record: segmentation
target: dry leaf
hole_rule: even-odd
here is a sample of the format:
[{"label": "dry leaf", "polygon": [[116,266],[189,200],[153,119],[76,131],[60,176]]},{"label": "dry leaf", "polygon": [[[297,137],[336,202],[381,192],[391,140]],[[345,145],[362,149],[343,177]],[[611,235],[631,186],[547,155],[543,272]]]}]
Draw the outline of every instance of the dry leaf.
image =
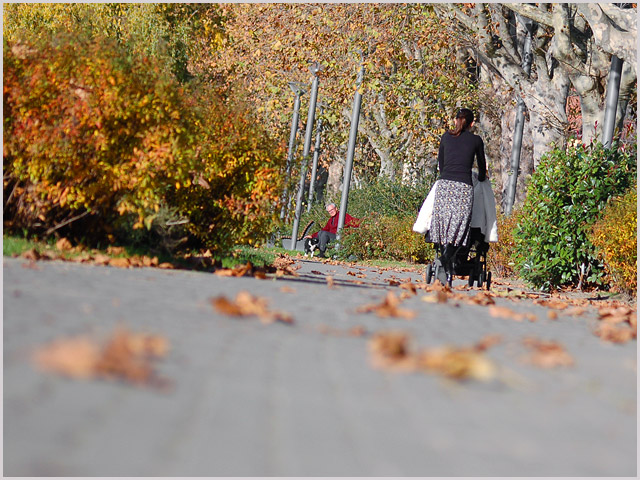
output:
[{"label": "dry leaf", "polygon": [[481,352],[499,342],[501,337],[495,336],[487,337],[477,344],[471,347],[443,347],[425,350],[414,353],[409,351],[409,336],[402,332],[381,332],[373,336],[369,342],[369,348],[374,366],[403,371],[410,371],[421,370],[446,376],[457,380],[466,379],[489,380],[495,375],[495,367]]},{"label": "dry leaf", "polygon": [[486,292],[481,292],[471,298],[470,303],[486,306],[487,305],[494,305],[495,301],[490,293]]},{"label": "dry leaf", "polygon": [[107,253],[111,255],[120,255],[125,253],[125,248],[123,247],[109,246],[107,248]]},{"label": "dry leaf", "polygon": [[63,237],[56,242],[56,248],[59,250],[64,251],[71,250],[73,247],[71,243],[68,239]]},{"label": "dry leaf", "polygon": [[335,284],[334,279],[332,276],[326,276],[326,280],[328,288],[332,289],[335,288]]},{"label": "dry leaf", "polygon": [[528,313],[519,313],[506,307],[495,305],[489,305],[489,313],[493,316],[499,318],[505,318],[520,322],[526,319],[533,322],[537,320],[536,314]]},{"label": "dry leaf", "polygon": [[490,334],[492,335],[487,335],[475,344],[473,348],[477,351],[485,351],[490,348],[501,343],[503,340],[502,336],[498,334]]},{"label": "dry leaf", "polygon": [[425,295],[421,297],[421,300],[428,303],[446,303],[448,300],[448,296],[446,292],[441,290],[439,290],[434,293],[430,295]]},{"label": "dry leaf", "polygon": [[531,354],[524,358],[525,361],[534,365],[545,368],[554,368],[560,366],[570,366],[574,364],[573,359],[559,343],[554,341],[546,341],[531,337],[523,338],[523,344],[532,350]]},{"label": "dry leaf", "polygon": [[375,334],[371,339],[369,343],[369,350],[376,355],[387,359],[396,360],[408,355],[408,346],[409,338],[407,334],[403,332],[385,332]]},{"label": "dry leaf", "polygon": [[95,367],[98,361],[100,354],[100,349],[98,345],[87,337],[76,337],[68,339],[55,341],[39,350],[34,355],[34,360],[37,365],[44,370],[76,378],[86,379],[92,377],[95,373]]},{"label": "dry leaf", "polygon": [[460,379],[489,380],[495,376],[495,368],[492,362],[487,359],[483,354],[473,349],[449,347],[444,347],[439,349],[427,350],[420,353],[417,361],[419,368],[446,376],[450,378]]},{"label": "dry leaf", "polygon": [[235,300],[231,301],[223,296],[210,299],[213,307],[223,314],[234,316],[256,316],[264,323],[271,323],[278,321],[289,324],[293,323],[293,319],[291,315],[285,312],[277,311],[270,311],[267,307],[267,300],[264,298],[256,297],[245,291],[240,291],[236,296]]},{"label": "dry leaf", "polygon": [[286,286],[284,286],[280,288],[280,291],[283,293],[295,293],[296,291],[294,288]]},{"label": "dry leaf", "polygon": [[99,253],[98,252],[93,259],[94,263],[100,265],[108,265],[111,259],[109,256]]},{"label": "dry leaf", "polygon": [[32,248],[22,253],[21,256],[26,259],[34,261],[38,260],[42,258],[42,255],[34,248]]},{"label": "dry leaf", "polygon": [[569,305],[568,303],[558,299],[551,298],[550,300],[534,300],[534,303],[537,304],[558,310],[562,310],[567,309]]},{"label": "dry leaf", "polygon": [[394,293],[390,291],[387,294],[385,298],[381,304],[369,304],[359,307],[356,311],[363,313],[374,312],[380,317],[384,318],[389,317],[396,317],[410,319],[415,317],[415,312],[405,309],[399,308],[400,300]]},{"label": "dry leaf", "polygon": [[34,353],[34,360],[39,367],[43,369],[75,378],[86,379],[94,377],[102,377],[120,379],[137,384],[152,384],[159,385],[163,382],[155,375],[151,363],[151,359],[165,356],[169,348],[169,343],[164,337],[146,334],[134,334],[123,328],[118,328],[102,348],[96,341],[83,336],[56,341]]},{"label": "dry leaf", "polygon": [[415,295],[417,291],[417,286],[414,284],[410,282],[406,282],[408,283],[403,283],[399,285],[400,288],[408,291]]},{"label": "dry leaf", "polygon": [[132,265],[128,258],[124,257],[118,257],[120,258],[116,258],[110,259],[109,264],[111,266],[121,268],[128,268]]},{"label": "dry leaf", "polygon": [[621,327],[617,327],[610,323],[601,323],[595,331],[595,335],[606,341],[614,343],[625,343],[637,337],[637,332],[633,328]]},{"label": "dry leaf", "polygon": [[219,269],[214,272],[216,275],[226,277],[242,277],[246,275],[252,276],[254,270],[253,266],[250,261],[245,265],[238,265],[231,269]]},{"label": "dry leaf", "polygon": [[635,319],[636,315],[636,310],[630,307],[626,306],[613,306],[611,307],[603,307],[598,310],[600,320],[608,322],[613,324],[626,322],[630,324],[632,323],[632,318]]}]

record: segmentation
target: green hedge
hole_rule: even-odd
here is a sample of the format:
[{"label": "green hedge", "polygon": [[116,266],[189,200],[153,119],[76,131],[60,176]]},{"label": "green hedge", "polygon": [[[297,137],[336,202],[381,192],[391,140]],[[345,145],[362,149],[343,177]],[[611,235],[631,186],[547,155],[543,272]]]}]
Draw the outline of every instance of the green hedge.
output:
[{"label": "green hedge", "polygon": [[605,271],[589,238],[588,232],[609,199],[622,193],[636,181],[636,146],[632,150],[620,148],[615,143],[612,149],[605,149],[601,143],[569,147],[567,151],[557,149],[544,156],[530,180],[526,199],[521,211],[521,220],[515,231],[516,254],[520,276],[533,285],[546,290],[563,286],[601,286],[605,284]]}]

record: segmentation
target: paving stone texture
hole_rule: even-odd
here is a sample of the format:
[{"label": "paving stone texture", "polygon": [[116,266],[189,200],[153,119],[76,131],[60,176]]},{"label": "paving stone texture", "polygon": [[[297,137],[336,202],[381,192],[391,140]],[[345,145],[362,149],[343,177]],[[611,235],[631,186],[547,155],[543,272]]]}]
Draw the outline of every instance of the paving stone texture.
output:
[{"label": "paving stone texture", "polygon": [[[596,312],[550,320],[544,306],[498,298],[497,304],[538,315],[536,322],[491,317],[487,307],[463,303],[426,303],[419,294],[403,301],[402,307],[416,312],[415,319],[387,318],[356,311],[361,305],[381,302],[388,290],[402,291],[388,283],[389,276],[420,281],[419,273],[381,271],[377,269],[298,259],[299,276],[267,279],[222,277],[202,272],[153,269],[126,269],[51,261],[29,264],[23,258],[3,258],[4,476],[637,476],[637,361],[635,340],[621,345],[606,343],[593,334]],[[70,379],[39,370],[32,361],[32,352],[51,341],[83,334],[107,337],[118,325],[167,337],[172,349],[156,366],[159,373],[171,381],[171,388],[140,387],[117,381]],[[402,373],[373,368],[367,345],[373,333],[391,330],[408,332],[416,348],[472,344],[489,334],[500,334],[504,341],[486,352],[500,372],[492,381],[457,381],[424,372]],[[222,295],[233,298],[241,289],[268,299],[270,308],[291,313],[294,324],[265,324],[256,319],[224,316],[213,308],[209,299]],[[560,342],[574,359],[575,366],[545,369],[522,362],[522,338],[529,336]],[[364,328],[364,336],[347,335],[352,327]],[[334,276],[336,288],[327,288],[326,275]],[[366,274],[365,279],[347,275],[348,271]]]}]

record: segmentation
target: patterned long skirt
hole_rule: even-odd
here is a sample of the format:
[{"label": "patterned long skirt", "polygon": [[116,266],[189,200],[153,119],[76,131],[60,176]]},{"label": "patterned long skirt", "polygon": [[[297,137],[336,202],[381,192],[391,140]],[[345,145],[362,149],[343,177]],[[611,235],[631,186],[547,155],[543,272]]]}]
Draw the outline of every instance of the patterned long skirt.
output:
[{"label": "patterned long skirt", "polygon": [[457,246],[466,244],[468,239],[473,203],[473,186],[460,182],[445,180],[439,180],[436,188],[431,225],[429,235],[432,242],[444,245],[449,244]]}]

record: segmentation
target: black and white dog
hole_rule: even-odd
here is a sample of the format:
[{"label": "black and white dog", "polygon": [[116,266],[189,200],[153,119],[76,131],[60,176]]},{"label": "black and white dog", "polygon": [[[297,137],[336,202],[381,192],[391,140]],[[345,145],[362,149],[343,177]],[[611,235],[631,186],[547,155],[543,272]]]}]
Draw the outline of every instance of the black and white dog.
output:
[{"label": "black and white dog", "polygon": [[313,257],[317,248],[318,248],[319,243],[319,239],[317,238],[306,238],[304,241],[304,248],[305,256],[309,256]]}]

